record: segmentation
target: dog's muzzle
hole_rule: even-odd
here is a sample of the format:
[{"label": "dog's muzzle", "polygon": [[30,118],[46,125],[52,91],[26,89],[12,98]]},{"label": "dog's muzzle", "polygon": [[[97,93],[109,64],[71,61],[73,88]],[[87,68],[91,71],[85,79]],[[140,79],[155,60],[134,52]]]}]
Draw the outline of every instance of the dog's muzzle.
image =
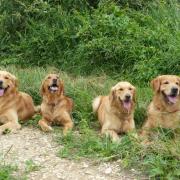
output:
[{"label": "dog's muzzle", "polygon": [[0,80],[0,97],[3,96],[6,91],[7,91],[8,87],[6,89],[3,85],[3,81],[1,80]]},{"label": "dog's muzzle", "polygon": [[171,90],[171,93],[168,95],[164,94],[169,104],[175,104],[177,102],[178,98],[179,91],[178,88],[173,87]]},{"label": "dog's muzzle", "polygon": [[51,93],[53,93],[57,92],[59,88],[57,84],[58,83],[53,82],[52,85],[51,84],[48,88]]},{"label": "dog's muzzle", "polygon": [[124,108],[128,111],[131,109],[131,104],[132,106],[131,99],[131,95],[127,94],[126,96],[125,94],[125,98],[122,102]]}]

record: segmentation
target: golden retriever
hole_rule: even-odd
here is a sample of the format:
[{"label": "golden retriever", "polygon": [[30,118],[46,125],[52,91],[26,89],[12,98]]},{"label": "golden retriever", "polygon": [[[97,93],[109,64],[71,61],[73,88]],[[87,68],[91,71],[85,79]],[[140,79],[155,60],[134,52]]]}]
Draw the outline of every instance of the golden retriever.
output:
[{"label": "golden retriever", "polygon": [[41,110],[42,118],[39,122],[39,124],[43,131],[51,131],[53,130],[51,126],[52,124],[56,124],[63,125],[64,127],[63,132],[65,135],[67,131],[73,128],[73,123],[70,115],[72,111],[73,106],[73,102],[70,98],[65,96],[64,93],[64,87],[63,82],[58,78],[60,77],[56,74],[49,74],[42,83],[41,89],[41,93],[43,100],[42,99]]},{"label": "golden retriever", "polygon": [[154,95],[153,99],[148,108],[147,113],[147,119],[143,127],[142,135],[148,134],[148,129],[158,127],[174,129],[180,127],[180,77],[173,75],[163,75],[157,77],[151,81],[151,85],[153,89],[154,93]]},{"label": "golden retriever", "polygon": [[21,126],[18,122],[18,119],[22,120],[26,120],[30,118],[34,115],[35,111],[35,109],[33,101],[30,95],[18,91],[17,78],[13,75],[10,73],[6,71],[0,71],[0,124],[1,122],[0,130],[0,134],[2,134],[5,130],[9,130],[13,132],[16,132],[19,128],[20,130]]},{"label": "golden retriever", "polygon": [[94,99],[92,105],[94,114],[95,113],[97,113],[98,117],[98,119],[102,128],[101,129],[101,133],[107,135],[111,137],[113,141],[115,141],[119,140],[119,138],[118,134],[123,133],[125,133],[134,129],[135,128],[134,117],[135,97],[136,91],[135,87],[128,82],[119,82],[113,87],[112,88],[109,95],[107,96],[99,96]]}]

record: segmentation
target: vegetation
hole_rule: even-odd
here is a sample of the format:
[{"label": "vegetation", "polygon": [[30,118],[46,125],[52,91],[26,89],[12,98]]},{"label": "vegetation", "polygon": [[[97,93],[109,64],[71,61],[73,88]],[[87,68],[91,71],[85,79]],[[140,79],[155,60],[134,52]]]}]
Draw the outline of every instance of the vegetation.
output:
[{"label": "vegetation", "polygon": [[0,180],[27,180],[27,176],[30,172],[37,171],[40,169],[40,166],[37,166],[31,159],[26,161],[25,164],[25,169],[23,173],[22,172],[21,176],[14,175],[15,172],[18,171],[18,167],[14,165],[10,164],[7,164],[5,161],[5,157],[1,159],[0,168]]},{"label": "vegetation", "polygon": [[[78,159],[83,157],[101,161],[109,161],[121,159],[123,164],[124,168],[132,167],[134,166],[150,177],[158,178],[179,178],[179,170],[180,166],[179,162],[180,146],[180,138],[177,132],[173,132],[169,130],[158,129],[154,139],[154,143],[147,147],[140,144],[140,140],[135,138],[133,134],[124,135],[122,138],[121,143],[115,144],[111,142],[108,138],[101,137],[99,133],[100,129],[99,124],[95,116],[93,115],[91,106],[92,98],[100,94],[108,94],[110,87],[117,82],[107,75],[95,76],[90,76],[86,77],[80,76],[75,77],[64,72],[59,72],[58,69],[52,68],[33,68],[19,69],[14,66],[10,66],[6,69],[14,74],[21,80],[19,84],[20,89],[32,95],[37,105],[41,102],[41,100],[39,89],[42,80],[48,72],[58,72],[65,83],[65,91],[67,95],[73,98],[75,106],[73,113],[73,118],[76,125],[73,132],[72,132],[65,137],[62,136],[62,130],[55,126],[55,131],[57,135],[57,141],[62,147],[59,152],[60,157]],[[135,114],[135,120],[137,129],[139,129],[145,119],[146,115],[145,111],[151,99],[152,95],[151,88],[137,88],[138,92],[137,102]],[[41,118],[38,116],[33,120],[30,121],[24,125],[32,125],[37,127],[37,121]],[[27,163],[27,171],[37,169],[31,161]],[[118,80],[125,79],[123,78]]]},{"label": "vegetation", "polygon": [[12,173],[13,172],[17,169],[16,168],[9,165],[1,164],[0,165],[0,180],[15,180],[15,178],[13,178]]},{"label": "vegetation", "polygon": [[[144,148],[135,137],[131,134],[124,136],[120,144],[114,144],[108,139],[102,137],[98,134],[99,128],[96,118],[92,113],[91,104],[93,98],[100,94],[107,94],[111,86],[118,81],[126,79],[138,87],[138,95],[135,118],[137,128],[140,128],[146,116],[146,109],[152,97],[152,92],[148,85],[150,80],[154,77],[160,74],[179,74],[180,44],[180,4],[175,0],[95,0],[91,1],[85,0],[59,0],[55,1],[49,0],[0,0],[0,36],[1,40],[0,47],[0,63],[1,69],[6,69],[16,75],[20,81],[20,89],[32,95],[36,105],[42,101],[39,92],[41,81],[48,72],[58,72],[65,83],[65,91],[68,96],[72,97],[75,103],[75,107],[73,113],[73,118],[76,126],[75,129],[80,133],[74,132],[63,138],[58,130],[57,137],[57,141],[64,146],[59,153],[60,157],[73,158],[78,158],[82,157],[91,158],[98,158],[98,160],[107,161],[121,159],[125,168],[134,166],[144,172],[150,177],[160,179],[180,179],[180,165],[179,161],[180,157],[180,143],[178,133],[161,129],[157,130],[157,137],[152,145]],[[10,177],[12,173],[11,168],[2,165],[0,169],[0,174],[5,173],[0,178],[5,176]],[[30,162],[27,169],[28,172],[37,168]],[[29,122],[37,126],[38,116],[35,120]]]},{"label": "vegetation", "polygon": [[180,19],[179,4],[174,0],[163,0],[159,2],[158,0],[134,0],[121,0],[117,1],[113,0],[90,1],[82,0],[70,1],[61,0],[57,1],[45,0],[8,0],[1,0],[0,12],[1,14],[0,18],[1,58],[1,65],[16,64],[24,67],[31,66],[45,66],[47,65],[56,66],[63,70],[79,75],[99,74],[103,71],[117,78],[123,74],[142,84],[142,82],[146,81],[159,74],[168,73],[177,74],[179,69],[180,45]]}]

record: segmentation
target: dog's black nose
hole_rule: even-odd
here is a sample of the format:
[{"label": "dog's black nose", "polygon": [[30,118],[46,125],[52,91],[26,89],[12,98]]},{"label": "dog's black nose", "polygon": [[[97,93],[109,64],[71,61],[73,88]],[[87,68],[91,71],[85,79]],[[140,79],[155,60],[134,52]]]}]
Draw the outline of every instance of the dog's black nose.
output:
[{"label": "dog's black nose", "polygon": [[171,90],[172,94],[177,94],[178,90],[178,88],[172,88]]},{"label": "dog's black nose", "polygon": [[0,80],[0,86],[2,86],[3,82],[4,81]]},{"label": "dog's black nose", "polygon": [[57,79],[53,79],[53,84],[56,84],[57,83]]},{"label": "dog's black nose", "polygon": [[125,96],[126,100],[130,100],[131,96],[128,94]]}]

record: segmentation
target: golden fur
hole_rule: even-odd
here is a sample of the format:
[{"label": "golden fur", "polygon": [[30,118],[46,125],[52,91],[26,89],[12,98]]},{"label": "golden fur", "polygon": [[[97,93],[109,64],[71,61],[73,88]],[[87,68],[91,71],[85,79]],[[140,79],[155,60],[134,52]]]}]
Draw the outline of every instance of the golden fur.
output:
[{"label": "golden fur", "polygon": [[[173,75],[163,75],[157,77],[151,81],[151,85],[153,89],[154,93],[154,95],[153,99],[148,108],[147,113],[148,116],[146,121],[143,127],[143,133],[141,134],[145,134],[148,132],[144,130],[146,130],[152,128],[158,127],[175,129],[179,127],[180,127],[180,77]],[[175,93],[173,89],[176,89],[177,92]]]},{"label": "golden fur", "polygon": [[7,129],[8,129],[15,132],[16,130],[20,129],[21,125],[18,123],[18,119],[22,120],[26,120],[30,118],[34,115],[35,111],[34,104],[32,98],[27,94],[22,92],[18,92],[17,81],[16,77],[8,72],[4,71],[0,71],[0,123],[2,124],[0,127],[0,134],[1,134]]},{"label": "golden fur", "polygon": [[[94,113],[95,112],[97,112],[99,122],[102,128],[100,133],[108,135],[112,138],[113,141],[117,141],[119,138],[118,134],[123,133],[125,133],[134,129],[135,128],[134,117],[135,97],[135,95],[136,91],[134,86],[133,86],[128,82],[120,82],[114,86],[111,90],[109,95],[107,96],[99,96],[94,99],[92,104]],[[127,101],[127,96],[129,96],[129,98]]]},{"label": "golden fur", "polygon": [[73,124],[70,113],[72,112],[73,105],[73,101],[68,96],[67,98],[64,94],[64,86],[62,81],[60,81],[59,76],[55,74],[49,74],[42,83],[41,89],[41,93],[43,100],[42,99],[41,110],[42,118],[39,122],[39,124],[43,131],[52,131],[52,127],[51,126],[53,123],[62,125],[64,126],[63,133],[66,133],[68,129],[69,130],[73,128]]}]

